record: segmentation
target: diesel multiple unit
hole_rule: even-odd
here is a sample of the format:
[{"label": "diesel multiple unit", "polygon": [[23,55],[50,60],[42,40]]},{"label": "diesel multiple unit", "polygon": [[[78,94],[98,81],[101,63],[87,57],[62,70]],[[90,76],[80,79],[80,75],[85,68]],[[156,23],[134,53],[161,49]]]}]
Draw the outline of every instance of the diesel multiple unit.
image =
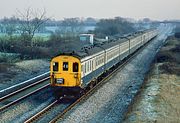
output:
[{"label": "diesel multiple unit", "polygon": [[139,48],[145,44],[153,38],[157,36],[158,32],[156,29],[152,29],[150,30],[149,30],[138,32],[134,34],[119,38],[117,40],[89,47],[90,48],[85,48],[82,50],[78,52],[74,53],[65,53],[55,57],[51,60],[50,70],[51,82],[50,81],[51,86],[56,87],[61,87],[62,89],[66,88],[70,89],[77,88],[85,88],[89,86],[94,82],[96,81],[99,76],[106,72],[113,66],[120,62],[125,58],[136,51]]}]

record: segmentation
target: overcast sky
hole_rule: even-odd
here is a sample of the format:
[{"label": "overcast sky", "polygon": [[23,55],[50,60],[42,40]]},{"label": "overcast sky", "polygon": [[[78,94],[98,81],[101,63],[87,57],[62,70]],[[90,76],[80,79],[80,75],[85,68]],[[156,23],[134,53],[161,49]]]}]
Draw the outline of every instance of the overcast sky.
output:
[{"label": "overcast sky", "polygon": [[43,10],[43,8],[45,8],[47,12],[47,17],[52,17],[56,19],[61,19],[71,17],[86,17],[105,18],[109,18],[117,16],[133,18],[137,19],[141,19],[145,17],[151,18],[151,19],[155,20],[176,19],[180,19],[180,0],[0,0],[0,18],[3,18],[4,16],[9,17],[16,14],[16,9],[23,11],[27,8],[30,7],[35,9],[39,9]]}]

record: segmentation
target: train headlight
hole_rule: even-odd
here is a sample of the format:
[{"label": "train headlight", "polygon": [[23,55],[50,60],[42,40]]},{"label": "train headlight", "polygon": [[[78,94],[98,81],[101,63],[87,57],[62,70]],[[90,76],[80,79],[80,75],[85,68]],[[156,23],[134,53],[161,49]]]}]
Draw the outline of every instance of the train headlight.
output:
[{"label": "train headlight", "polygon": [[74,78],[78,78],[78,73],[75,73],[74,76]]},{"label": "train headlight", "polygon": [[81,80],[81,84],[83,84],[83,80]]}]

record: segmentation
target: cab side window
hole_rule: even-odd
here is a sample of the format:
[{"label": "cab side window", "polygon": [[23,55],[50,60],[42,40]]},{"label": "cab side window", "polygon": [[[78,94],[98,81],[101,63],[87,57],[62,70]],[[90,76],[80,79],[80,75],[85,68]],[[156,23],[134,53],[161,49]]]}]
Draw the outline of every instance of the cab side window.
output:
[{"label": "cab side window", "polygon": [[63,62],[63,71],[68,71],[68,62]]},{"label": "cab side window", "polygon": [[53,65],[53,71],[58,71],[59,64],[57,63],[59,62],[54,62]]},{"label": "cab side window", "polygon": [[73,63],[73,72],[78,72],[78,67],[79,69],[78,64],[78,63]]}]

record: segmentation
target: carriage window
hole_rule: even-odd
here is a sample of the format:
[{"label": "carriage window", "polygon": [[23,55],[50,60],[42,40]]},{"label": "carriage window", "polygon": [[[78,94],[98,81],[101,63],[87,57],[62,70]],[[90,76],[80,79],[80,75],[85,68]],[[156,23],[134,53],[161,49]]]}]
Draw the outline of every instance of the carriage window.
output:
[{"label": "carriage window", "polygon": [[58,71],[58,66],[59,66],[58,62],[54,62],[53,65],[53,71]]},{"label": "carriage window", "polygon": [[68,62],[63,62],[63,71],[68,71]]},{"label": "carriage window", "polygon": [[88,62],[89,66],[89,72],[91,70],[90,66],[91,68],[91,62],[90,61]]},{"label": "carriage window", "polygon": [[85,68],[84,65],[81,65],[82,72],[86,73],[85,72]]},{"label": "carriage window", "polygon": [[89,72],[89,60],[87,63],[87,72]]},{"label": "carriage window", "polygon": [[73,63],[73,72],[78,72],[78,63]]}]

